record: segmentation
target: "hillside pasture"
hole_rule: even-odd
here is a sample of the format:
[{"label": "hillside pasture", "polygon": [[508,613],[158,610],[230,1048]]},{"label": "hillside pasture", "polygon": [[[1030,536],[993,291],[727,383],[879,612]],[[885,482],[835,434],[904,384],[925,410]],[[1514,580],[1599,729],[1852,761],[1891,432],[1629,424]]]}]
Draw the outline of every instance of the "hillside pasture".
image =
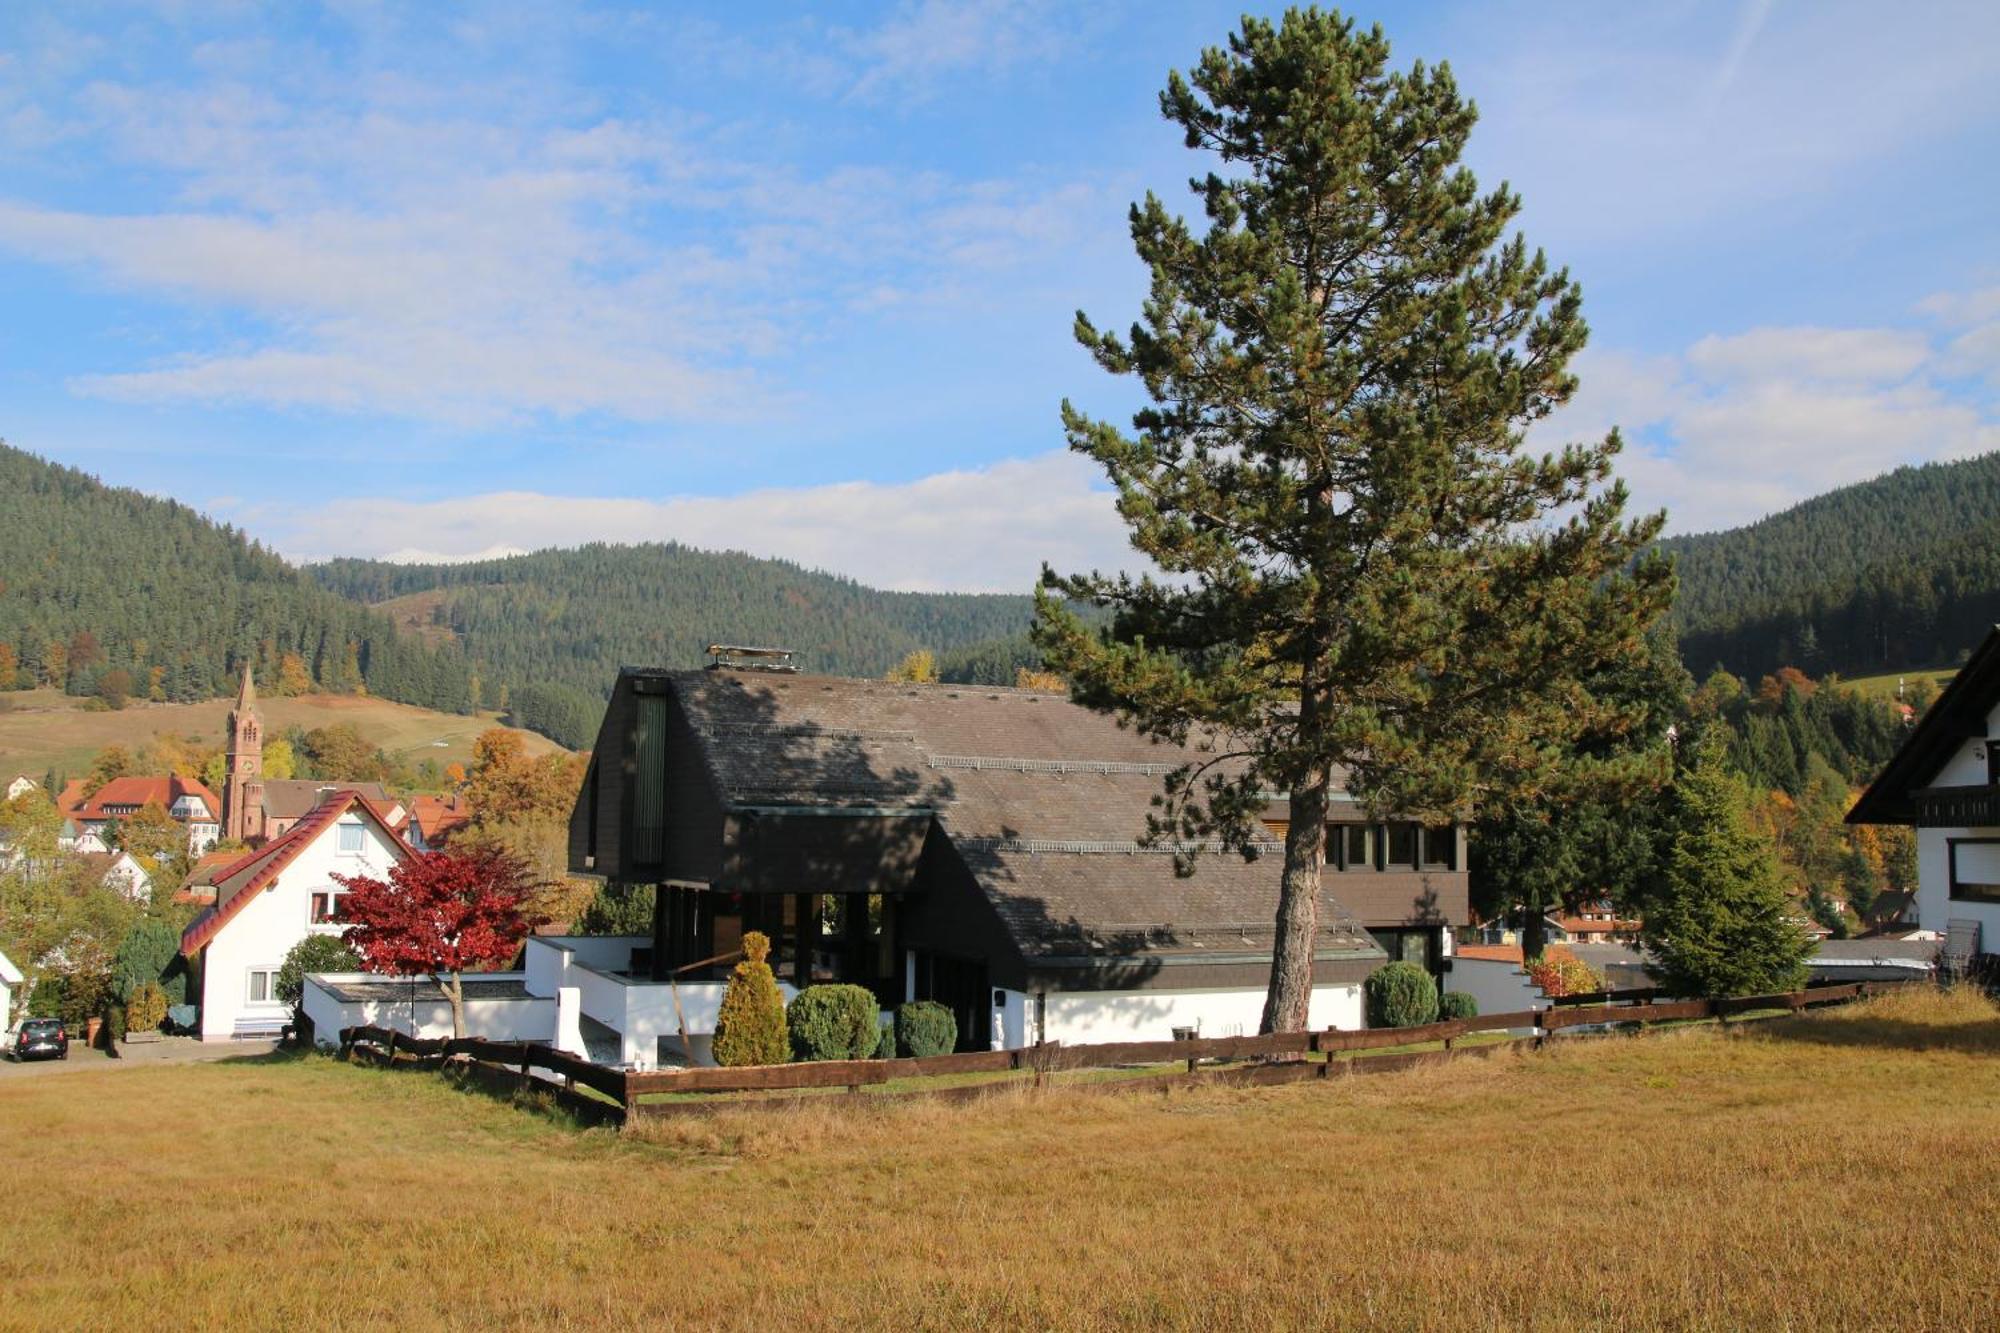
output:
[{"label": "hillside pasture", "polygon": [[[135,750],[160,733],[186,734],[214,744],[223,741],[231,700],[219,699],[187,704],[132,703],[120,711],[88,711],[77,700],[51,690],[0,694],[7,703],[0,715],[0,774],[25,773],[39,780],[50,769],[75,777],[86,773],[96,752],[114,743]],[[460,716],[369,697],[314,694],[288,698],[260,697],[258,704],[268,738],[295,726],[310,729],[347,723],[354,725],[371,744],[414,764],[429,756],[441,764],[470,762],[472,742],[481,731],[500,724],[496,713]],[[530,753],[550,753],[561,748],[538,734],[521,731]]]},{"label": "hillside pasture", "polygon": [[2000,1313],[2000,1009],[1977,995],[1913,990],[1806,1017],[1627,1038],[1583,1038],[1397,1075],[1277,1088],[1115,1096],[1027,1092],[966,1106],[850,1098],[589,1132],[436,1078],[305,1057],[14,1080],[0,1067],[0,1149],[60,1143],[62,1151],[9,1151],[13,1206],[0,1223],[0,1325],[143,1327],[165,1309],[192,1326],[1143,1328],[1390,1326],[1401,1328],[1990,1328]]},{"label": "hillside pasture", "polygon": [[1957,675],[1957,667],[1938,670],[1915,670],[1867,676],[1843,680],[1845,687],[1867,696],[1889,698],[1895,698],[1899,682],[1912,687],[1921,679],[1928,680],[1940,691]]}]

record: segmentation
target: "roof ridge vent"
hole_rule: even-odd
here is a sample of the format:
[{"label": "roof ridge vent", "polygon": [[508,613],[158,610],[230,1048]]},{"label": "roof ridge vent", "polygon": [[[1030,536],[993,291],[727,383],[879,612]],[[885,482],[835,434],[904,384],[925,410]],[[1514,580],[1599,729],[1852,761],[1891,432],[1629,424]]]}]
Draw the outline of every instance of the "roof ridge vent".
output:
[{"label": "roof ridge vent", "polygon": [[711,643],[705,650],[712,657],[709,670],[762,671],[776,673],[796,674],[801,670],[793,661],[795,654],[791,649],[783,648]]}]

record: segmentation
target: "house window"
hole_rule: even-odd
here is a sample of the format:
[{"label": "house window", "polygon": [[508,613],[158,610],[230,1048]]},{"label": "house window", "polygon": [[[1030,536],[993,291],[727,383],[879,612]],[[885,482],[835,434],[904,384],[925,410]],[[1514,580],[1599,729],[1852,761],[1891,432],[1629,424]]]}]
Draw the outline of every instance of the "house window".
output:
[{"label": "house window", "polygon": [[1423,830],[1423,865],[1428,868],[1455,869],[1457,837],[1455,828],[1451,826],[1428,827]]},{"label": "house window", "polygon": [[1386,864],[1399,867],[1416,867],[1418,852],[1418,826],[1408,823],[1398,823],[1387,826]]},{"label": "house window", "polygon": [[277,968],[266,969],[250,969],[247,974],[247,998],[249,1003],[256,1004],[277,1003],[276,986]]},{"label": "house window", "polygon": [[364,830],[362,824],[358,823],[342,823],[337,825],[337,851],[341,854],[361,854],[364,849]]},{"label": "house window", "polygon": [[316,892],[311,895],[311,921],[315,924],[335,923],[341,921],[340,908],[341,893],[331,889]]},{"label": "house window", "polygon": [[1374,863],[1374,829],[1367,825],[1348,825],[1344,832],[1344,846],[1343,869],[1360,870],[1372,868]]}]

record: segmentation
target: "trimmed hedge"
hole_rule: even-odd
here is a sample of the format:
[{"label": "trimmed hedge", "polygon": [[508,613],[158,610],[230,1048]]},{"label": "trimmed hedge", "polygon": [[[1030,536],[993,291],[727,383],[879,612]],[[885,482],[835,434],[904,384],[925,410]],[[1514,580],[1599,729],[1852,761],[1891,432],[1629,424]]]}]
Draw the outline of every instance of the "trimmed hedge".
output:
[{"label": "trimmed hedge", "polygon": [[874,993],[862,987],[848,984],[811,985],[798,993],[785,1012],[794,1059],[809,1061],[862,1059],[872,1056],[879,1042],[880,1012]]},{"label": "trimmed hedge", "polygon": [[1446,991],[1439,997],[1438,1008],[1438,1020],[1443,1021],[1452,1021],[1477,1017],[1479,1011],[1476,999],[1468,993],[1455,991]]},{"label": "trimmed hedge", "polygon": [[1438,1013],[1438,989],[1430,974],[1416,963],[1392,962],[1369,975],[1364,985],[1368,1023],[1371,1028],[1396,1028],[1422,1025],[1436,1020]]},{"label": "trimmed hedge", "polygon": [[881,1025],[873,1059],[894,1059],[897,1053],[896,1028],[892,1022]]},{"label": "trimmed hedge", "polygon": [[895,1022],[896,1044],[902,1054],[911,1057],[923,1057],[946,1054],[955,1049],[958,1033],[954,1014],[949,1008],[935,1001],[921,1000],[908,1002],[898,1009]]},{"label": "trimmed hedge", "polygon": [[169,1005],[164,989],[156,982],[149,981],[138,984],[125,1007],[125,1025],[128,1032],[148,1033],[158,1030],[165,1018]]},{"label": "trimmed hedge", "polygon": [[760,931],[745,932],[741,941],[744,957],[734,967],[722,999],[712,1043],[712,1053],[718,1065],[730,1067],[784,1063],[790,1058],[790,1048],[783,997],[767,960],[770,940]]}]

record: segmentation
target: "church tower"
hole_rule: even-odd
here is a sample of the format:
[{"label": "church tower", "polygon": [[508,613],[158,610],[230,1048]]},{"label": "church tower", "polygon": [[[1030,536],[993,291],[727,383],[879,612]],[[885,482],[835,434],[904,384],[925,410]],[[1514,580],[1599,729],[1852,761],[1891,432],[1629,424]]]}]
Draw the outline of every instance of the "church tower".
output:
[{"label": "church tower", "polygon": [[227,778],[223,801],[223,836],[248,843],[261,841],[263,833],[263,795],[261,773],[261,720],[255,708],[256,695],[250,666],[246,663],[238,698],[228,717]]}]

